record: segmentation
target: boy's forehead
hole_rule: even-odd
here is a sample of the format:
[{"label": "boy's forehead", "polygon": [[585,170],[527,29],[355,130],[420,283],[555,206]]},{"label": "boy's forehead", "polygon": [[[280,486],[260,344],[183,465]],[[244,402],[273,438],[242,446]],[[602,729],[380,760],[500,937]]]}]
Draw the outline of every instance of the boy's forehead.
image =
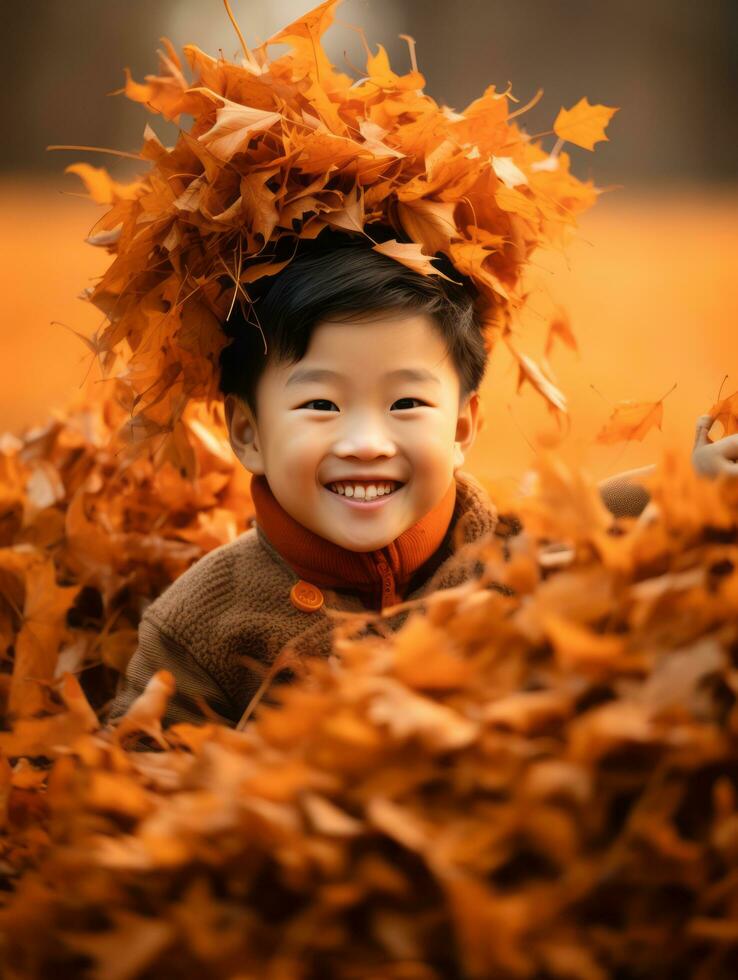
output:
[{"label": "boy's forehead", "polygon": [[431,371],[433,366],[444,360],[447,353],[446,344],[438,329],[426,314],[400,315],[395,314],[373,315],[370,320],[323,321],[315,327],[303,359],[298,363],[351,374],[371,372],[375,375],[388,373],[393,369],[411,369]]},{"label": "boy's forehead", "polygon": [[[357,365],[357,371],[348,375],[330,368],[318,367],[299,366],[290,373],[285,382],[286,387],[313,381],[345,381],[361,371],[361,367]],[[387,362],[391,367],[381,375],[383,380],[404,380],[422,382],[428,382],[439,386],[443,380],[426,367],[394,367],[395,361],[391,359]]]}]

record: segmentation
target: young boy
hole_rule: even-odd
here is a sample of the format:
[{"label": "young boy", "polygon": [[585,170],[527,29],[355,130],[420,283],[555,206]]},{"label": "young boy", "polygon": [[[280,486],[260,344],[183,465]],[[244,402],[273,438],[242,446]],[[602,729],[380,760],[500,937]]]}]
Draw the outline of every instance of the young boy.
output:
[{"label": "young boy", "polygon": [[231,444],[240,462],[250,471],[256,526],[200,559],[147,608],[139,626],[139,644],[108,715],[111,722],[123,714],[156,670],[167,667],[174,675],[177,687],[163,722],[203,720],[193,697],[199,693],[224,721],[235,725],[260,684],[260,674],[240,659],[243,654],[267,668],[287,641],[295,641],[299,650],[329,651],[332,624],[325,610],[372,611],[464,581],[464,546],[496,528],[497,512],[479,482],[459,470],[478,430],[478,393],[488,358],[470,291],[440,278],[421,275],[349,236],[334,235],[329,246],[305,242],[303,255],[272,279],[256,308],[260,328],[232,317],[223,327],[236,338],[222,353],[220,378]]},{"label": "young boy", "polygon": [[[262,675],[253,662],[266,670],[289,640],[297,650],[330,653],[332,624],[326,610],[376,610],[460,584],[474,572],[464,553],[479,537],[496,531],[499,516],[483,487],[460,467],[477,434],[480,385],[488,357],[474,309],[472,288],[418,273],[354,240],[338,235],[327,245],[305,244],[305,252],[269,282],[257,306],[258,327],[233,319],[223,326],[236,338],[222,353],[220,378],[231,445],[240,462],[250,471],[256,526],[204,556],[167,588],[146,610],[139,625],[139,642],[107,720],[119,719],[158,668],[170,669],[177,684],[163,723],[203,720],[194,697],[199,694],[225,723],[235,725],[260,685]],[[628,480],[602,485],[603,498],[613,512],[634,513],[646,505],[648,494]],[[403,623],[406,613],[385,621],[392,630]]]}]

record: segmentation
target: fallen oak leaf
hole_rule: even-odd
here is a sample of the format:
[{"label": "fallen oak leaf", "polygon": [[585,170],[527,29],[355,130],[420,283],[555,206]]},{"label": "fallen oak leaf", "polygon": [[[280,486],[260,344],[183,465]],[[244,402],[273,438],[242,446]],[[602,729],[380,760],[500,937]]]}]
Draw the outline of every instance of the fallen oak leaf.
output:
[{"label": "fallen oak leaf", "polygon": [[176,686],[174,675],[168,670],[162,669],[155,672],[148,682],[144,691],[132,704],[113,729],[116,741],[119,743],[124,736],[132,732],[143,732],[151,736],[164,750],[169,747],[162,734],[161,721]]},{"label": "fallen oak leaf", "polygon": [[363,229],[365,220],[363,196],[361,187],[357,186],[350,196],[345,208],[335,211],[326,212],[323,216],[322,220],[331,227],[361,233]]},{"label": "fallen oak leaf", "polygon": [[434,254],[439,251],[448,251],[451,238],[457,236],[457,229],[454,217],[456,202],[444,202],[427,199],[418,199],[409,201],[399,201],[397,205],[398,217],[407,235],[422,245],[428,254]]},{"label": "fallen oak leaf", "polygon": [[96,718],[94,725],[85,722],[79,715],[66,712],[37,718],[19,718],[15,723],[12,731],[0,732],[0,752],[10,756],[23,756],[55,758],[68,752],[68,746],[77,737],[96,730],[99,726]]},{"label": "fallen oak leaf", "polygon": [[598,489],[581,469],[570,466],[561,458],[548,451],[539,453],[530,472],[531,478],[526,494],[520,501],[518,514],[528,534],[570,546],[595,539],[600,547],[612,520],[612,514],[605,505]]},{"label": "fallen oak leaf", "polygon": [[474,741],[479,731],[478,725],[450,707],[414,693],[403,685],[389,677],[368,677],[356,678],[354,686],[357,695],[370,697],[367,709],[367,717],[376,725],[386,726],[393,737],[401,741],[416,736],[429,751],[445,751],[458,749]]},{"label": "fallen oak leaf", "polygon": [[426,275],[437,275],[449,281],[454,282],[440,270],[431,265],[431,258],[423,253],[421,245],[417,243],[401,243],[394,238],[385,242],[373,245],[373,250],[392,258],[416,272]]},{"label": "fallen oak leaf", "polygon": [[652,750],[660,745],[660,737],[652,721],[650,709],[638,702],[622,698],[596,707],[573,719],[569,726],[569,760],[578,763],[592,763],[619,749],[641,747]]},{"label": "fallen oak leaf", "polygon": [[80,584],[69,586],[59,586],[56,581],[56,568],[53,558],[47,558],[42,562],[32,565],[26,573],[26,593],[23,613],[24,621],[16,641],[16,650],[9,696],[8,708],[12,714],[28,716],[44,706],[42,691],[36,682],[50,681],[54,675],[60,642],[65,632],[67,613],[82,588]]},{"label": "fallen oak leaf", "polygon": [[656,402],[648,402],[638,403],[631,400],[624,400],[617,403],[608,421],[602,428],[596,437],[597,442],[603,444],[611,444],[623,441],[643,440],[650,430],[656,426],[660,431],[663,419],[663,400],[677,387],[676,382],[669,391]]},{"label": "fallen oak leaf", "polygon": [[506,212],[511,212],[534,224],[539,221],[539,210],[535,202],[521,192],[504,183],[495,193],[495,201],[500,209]]},{"label": "fallen oak leaf", "polygon": [[267,46],[275,44],[290,44],[298,54],[306,52],[307,56],[312,57],[319,71],[325,61],[331,67],[322,48],[321,39],[326,30],[333,22],[336,8],[343,0],[324,0],[324,2],[314,7],[271,36],[255,50],[265,52]]},{"label": "fallen oak leaf", "polygon": [[421,854],[428,853],[431,843],[430,827],[416,814],[392,800],[378,795],[373,795],[366,806],[366,816],[369,823],[406,848]]},{"label": "fallen oak leaf", "polygon": [[487,287],[506,300],[510,300],[509,293],[498,277],[489,268],[488,261],[493,254],[499,251],[504,242],[502,236],[496,236],[485,233],[483,229],[474,229],[474,236],[473,240],[452,241],[448,247],[449,256],[454,265],[462,275],[466,275],[472,279],[475,284]]},{"label": "fallen oak leaf", "polygon": [[653,715],[671,709],[683,712],[692,702],[696,702],[700,684],[704,678],[717,674],[726,666],[725,657],[717,635],[706,635],[688,646],[663,653],[657,658],[652,672],[635,694],[635,699],[647,707]]},{"label": "fallen oak leaf", "polygon": [[31,789],[42,790],[47,785],[48,779],[48,775],[41,769],[36,768],[30,760],[24,758],[18,760],[13,767],[12,778],[12,783],[14,787],[26,790]]},{"label": "fallen oak leaf", "polygon": [[89,779],[84,789],[85,805],[95,812],[118,814],[138,820],[148,816],[155,809],[156,797],[137,780],[135,772],[130,774],[117,771],[96,770],[89,773]]},{"label": "fallen oak leaf", "polygon": [[609,141],[605,133],[605,129],[614,114],[619,111],[619,107],[610,107],[600,104],[591,105],[584,96],[579,102],[570,109],[561,108],[554,123],[554,131],[559,138],[589,150],[593,150],[595,142],[602,141]]},{"label": "fallen oak leaf", "polygon": [[[476,977],[513,976],[531,976],[533,972],[526,944],[531,918],[535,918],[529,893],[513,893],[509,895],[495,893],[490,885],[467,872],[454,868],[445,868],[434,860],[434,869],[446,894],[464,976]],[[543,912],[544,902],[541,896],[535,913]]]},{"label": "fallen oak leaf", "polygon": [[266,131],[283,118],[279,111],[255,108],[237,103],[205,87],[194,87],[188,91],[192,93],[201,93],[208,99],[217,100],[222,103],[216,111],[216,120],[211,128],[197,137],[215,157],[227,162],[246,145],[253,134]]},{"label": "fallen oak leaf", "polygon": [[529,357],[517,349],[510,340],[506,339],[506,344],[517,362],[519,370],[517,389],[518,393],[522,385],[527,382],[546,398],[550,409],[554,412],[558,411],[565,414],[568,412],[566,397],[550,379],[545,376],[541,368]]},{"label": "fallen oak leaf", "polygon": [[409,688],[425,691],[446,690],[463,687],[473,679],[473,667],[469,661],[455,653],[443,632],[426,617],[414,616],[409,619],[395,639],[393,670],[398,679]]},{"label": "fallen oak leaf", "polygon": [[41,510],[55,505],[64,499],[66,495],[66,489],[57,468],[48,460],[40,459],[36,463],[30,477],[26,483],[26,498],[29,506]]},{"label": "fallen oak leaf", "polygon": [[510,189],[512,189],[521,184],[528,184],[528,179],[525,173],[519,169],[511,157],[497,157],[493,155],[491,158],[492,167],[498,179]]},{"label": "fallen oak leaf", "polygon": [[371,149],[375,156],[391,156],[397,158],[402,158],[407,155],[384,142],[383,137],[389,132],[376,123],[366,119],[359,120],[359,130],[367,147]]},{"label": "fallen oak leaf", "polygon": [[354,837],[360,835],[364,830],[364,824],[350,815],[326,798],[310,791],[305,791],[301,797],[301,803],[315,831],[322,834],[341,837]]},{"label": "fallen oak leaf", "polygon": [[542,625],[553,646],[557,662],[565,669],[573,669],[584,671],[594,668],[620,667],[622,658],[626,651],[626,644],[621,636],[599,634],[587,627],[557,614],[549,613],[542,616]]},{"label": "fallen oak leaf", "polygon": [[561,725],[573,712],[571,700],[558,691],[540,690],[536,691],[515,691],[490,702],[482,708],[481,715],[484,722],[492,726],[499,726],[514,732],[529,734],[550,729],[552,724]]},{"label": "fallen oak leaf", "polygon": [[97,730],[100,726],[99,719],[90,704],[82,688],[76,675],[65,671],[61,684],[61,695],[64,702],[69,711],[85,731],[91,732]]}]

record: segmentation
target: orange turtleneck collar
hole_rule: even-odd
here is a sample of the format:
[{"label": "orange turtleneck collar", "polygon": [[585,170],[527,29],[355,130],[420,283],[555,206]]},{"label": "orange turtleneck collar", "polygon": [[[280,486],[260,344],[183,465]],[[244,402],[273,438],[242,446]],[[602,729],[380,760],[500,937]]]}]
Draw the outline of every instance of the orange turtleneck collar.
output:
[{"label": "orange turtleneck collar", "polygon": [[319,587],[353,589],[381,608],[400,602],[405,589],[414,572],[432,557],[440,546],[449,529],[456,500],[456,481],[454,477],[443,499],[416,523],[383,548],[367,552],[353,552],[326,539],[307,528],[289,515],[274,496],[265,476],[253,474],[250,486],[257,523],[269,541],[299,577]]}]

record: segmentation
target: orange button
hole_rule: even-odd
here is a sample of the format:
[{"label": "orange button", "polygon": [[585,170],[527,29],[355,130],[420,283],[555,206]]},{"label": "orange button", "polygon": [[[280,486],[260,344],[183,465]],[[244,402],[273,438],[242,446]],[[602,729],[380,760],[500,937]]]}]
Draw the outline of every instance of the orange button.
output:
[{"label": "orange button", "polygon": [[302,611],[311,612],[317,611],[323,606],[324,600],[322,592],[315,586],[304,580],[298,580],[293,586],[290,592],[290,598],[294,606]]}]

